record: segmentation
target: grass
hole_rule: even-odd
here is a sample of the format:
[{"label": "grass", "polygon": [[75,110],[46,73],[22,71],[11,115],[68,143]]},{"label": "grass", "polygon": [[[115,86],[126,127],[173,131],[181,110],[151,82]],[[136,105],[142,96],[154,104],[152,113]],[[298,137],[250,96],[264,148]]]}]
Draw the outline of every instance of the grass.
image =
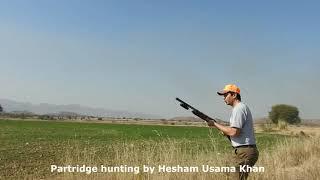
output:
[{"label": "grass", "polygon": [[[219,134],[217,130],[203,127],[185,127],[145,125],[104,124],[98,123],[87,123],[44,121],[26,121],[0,120],[0,179],[5,179],[9,178],[18,179],[26,178],[35,179],[45,178],[82,179],[94,178],[125,179],[146,179],[150,178],[155,179],[159,178],[172,179],[191,179],[224,178],[227,176],[222,174],[198,173],[194,174],[190,173],[177,173],[155,174],[140,173],[137,175],[124,173],[104,174],[97,173],[89,175],[73,173],[69,173],[59,174],[50,172],[50,165],[54,164],[59,165],[87,165],[98,166],[102,164],[107,165],[119,165],[123,164],[135,166],[140,166],[144,164],[161,165],[179,165],[190,166],[206,164],[211,164],[215,166],[225,166],[229,163],[228,154],[232,149],[227,139]],[[256,134],[258,147],[262,154],[261,159],[257,162],[266,166],[271,163],[264,156],[274,154],[276,148],[283,148],[289,146],[294,140],[299,142],[298,138],[293,138],[282,135],[260,133]],[[282,153],[274,155],[274,159],[285,156]],[[308,155],[307,159],[314,156]],[[303,147],[306,144],[299,144]]]}]

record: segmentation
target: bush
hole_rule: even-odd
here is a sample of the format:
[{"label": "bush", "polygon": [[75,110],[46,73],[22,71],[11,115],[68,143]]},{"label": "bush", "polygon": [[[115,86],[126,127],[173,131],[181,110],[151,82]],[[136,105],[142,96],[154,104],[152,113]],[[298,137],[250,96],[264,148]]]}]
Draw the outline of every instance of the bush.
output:
[{"label": "bush", "polygon": [[302,122],[299,116],[299,112],[297,107],[289,105],[283,104],[279,104],[277,105],[272,106],[272,109],[270,113],[269,111],[269,117],[272,121],[274,123],[278,124],[278,122],[280,119],[290,124],[294,124]]},{"label": "bush", "polygon": [[46,115],[42,115],[38,116],[38,119],[47,120],[54,120],[54,117],[51,115],[44,114]]}]

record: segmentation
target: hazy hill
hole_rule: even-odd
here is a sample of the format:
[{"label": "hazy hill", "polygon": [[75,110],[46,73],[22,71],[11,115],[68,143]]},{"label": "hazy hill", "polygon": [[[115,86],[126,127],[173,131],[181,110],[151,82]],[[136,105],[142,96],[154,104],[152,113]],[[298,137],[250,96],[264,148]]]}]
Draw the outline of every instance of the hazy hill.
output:
[{"label": "hazy hill", "polygon": [[0,99],[0,103],[5,111],[7,112],[18,111],[27,111],[32,112],[38,114],[52,114],[62,112],[73,112],[82,115],[94,116],[107,117],[126,117],[131,118],[135,117],[144,118],[160,118],[155,116],[146,114],[133,112],[123,111],[112,110],[101,108],[94,108],[81,105],[77,104],[59,105],[44,103],[38,104],[34,104],[27,102],[19,102],[7,99]]}]

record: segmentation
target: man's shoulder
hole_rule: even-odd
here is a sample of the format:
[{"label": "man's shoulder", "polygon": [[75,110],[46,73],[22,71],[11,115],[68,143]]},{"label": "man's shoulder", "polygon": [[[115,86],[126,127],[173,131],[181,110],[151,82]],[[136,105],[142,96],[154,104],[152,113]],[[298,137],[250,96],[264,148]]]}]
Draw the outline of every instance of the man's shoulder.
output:
[{"label": "man's shoulder", "polygon": [[245,103],[241,102],[233,109],[233,112],[240,112],[245,113],[251,110],[249,108]]},{"label": "man's shoulder", "polygon": [[239,110],[243,109],[247,109],[248,107],[245,103],[241,102],[240,101],[234,109]]}]

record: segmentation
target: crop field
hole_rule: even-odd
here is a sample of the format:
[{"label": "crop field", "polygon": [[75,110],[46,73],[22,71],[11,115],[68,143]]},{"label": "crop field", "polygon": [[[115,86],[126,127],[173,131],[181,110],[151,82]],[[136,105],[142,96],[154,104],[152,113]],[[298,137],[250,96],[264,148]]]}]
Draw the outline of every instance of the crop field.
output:
[{"label": "crop field", "polygon": [[[217,166],[231,166],[230,159],[233,150],[227,139],[215,129],[204,127],[141,125],[117,124],[88,123],[44,121],[0,120],[0,179],[121,179],[227,179],[230,174],[219,172],[141,172],[143,165],[156,167],[160,165],[189,167],[193,166],[202,167],[202,165]],[[316,179],[320,177],[319,171],[320,157],[319,137],[303,137],[262,133],[256,133],[257,143],[260,153],[260,157],[256,165],[265,167],[265,172],[250,173],[251,179]],[[51,171],[52,165],[61,166],[84,166],[92,167],[111,166],[140,167],[140,172],[66,172]]]}]

